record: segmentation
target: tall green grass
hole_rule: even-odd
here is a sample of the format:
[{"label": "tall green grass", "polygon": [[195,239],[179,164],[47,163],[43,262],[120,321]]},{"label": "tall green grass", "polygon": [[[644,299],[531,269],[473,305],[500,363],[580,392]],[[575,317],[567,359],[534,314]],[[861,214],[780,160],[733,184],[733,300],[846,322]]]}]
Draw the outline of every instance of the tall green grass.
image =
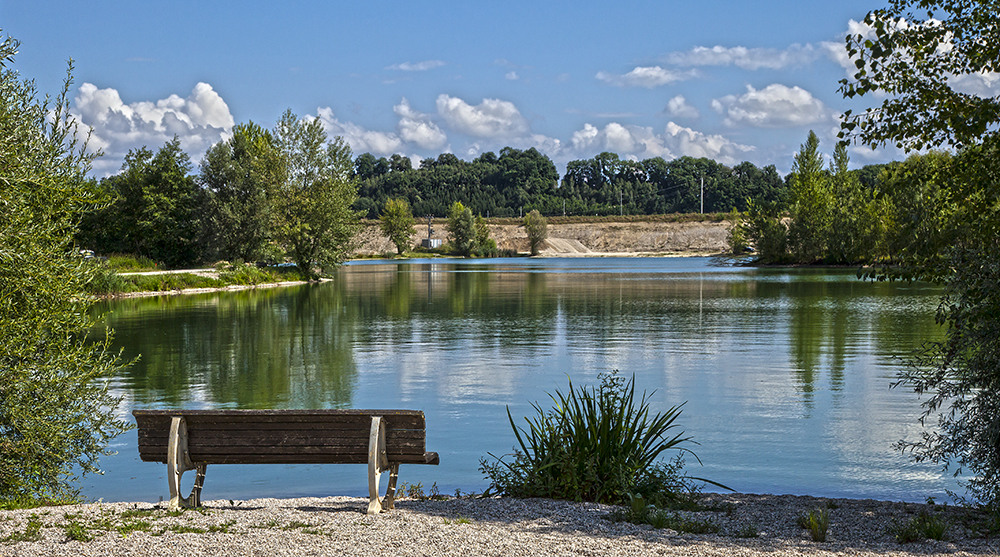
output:
[{"label": "tall green grass", "polygon": [[669,450],[691,452],[683,445],[692,439],[676,429],[681,407],[675,406],[662,413],[651,414],[647,393],[636,398],[634,376],[626,381],[615,372],[600,375],[600,386],[575,388],[570,380],[568,394],[557,391],[549,395],[554,407],[547,411],[536,402],[532,405],[537,413],[533,418],[525,418],[526,428],[518,427],[508,408],[508,417],[517,441],[513,460],[508,462],[491,454],[480,462],[482,471],[492,482],[486,493],[520,497],[539,497],[618,504],[629,501],[636,493],[649,501],[671,496],[689,488],[691,478],[681,475],[680,467],[658,464],[657,460]]}]

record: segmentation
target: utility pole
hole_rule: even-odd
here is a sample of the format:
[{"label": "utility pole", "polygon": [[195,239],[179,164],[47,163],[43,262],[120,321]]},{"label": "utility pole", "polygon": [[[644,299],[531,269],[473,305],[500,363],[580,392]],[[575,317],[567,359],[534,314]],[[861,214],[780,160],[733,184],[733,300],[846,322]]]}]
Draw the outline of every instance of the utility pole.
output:
[{"label": "utility pole", "polygon": [[704,175],[702,175],[701,178],[701,214],[704,214]]},{"label": "utility pole", "polygon": [[624,215],[623,214],[622,199],[622,190],[620,187],[619,191],[620,205],[620,216]]}]

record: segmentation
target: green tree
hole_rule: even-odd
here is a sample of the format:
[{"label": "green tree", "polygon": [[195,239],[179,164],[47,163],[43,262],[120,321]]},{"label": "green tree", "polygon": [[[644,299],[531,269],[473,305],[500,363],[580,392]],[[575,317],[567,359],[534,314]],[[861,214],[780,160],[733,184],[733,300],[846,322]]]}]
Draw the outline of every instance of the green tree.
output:
[{"label": "green tree", "polygon": [[830,193],[834,202],[830,207],[830,224],[826,241],[826,260],[831,263],[848,264],[878,262],[886,256],[885,241],[892,225],[892,206],[889,198],[881,196],[877,190],[865,188],[858,178],[857,174],[848,170],[849,157],[845,143],[837,143],[830,169]]},{"label": "green tree", "polygon": [[448,222],[446,226],[448,233],[449,241],[457,253],[465,257],[469,257],[475,249],[476,234],[474,220],[471,210],[463,205],[461,202],[456,201],[451,205],[448,215]]},{"label": "green tree", "polygon": [[746,233],[757,252],[757,260],[761,263],[780,263],[787,260],[787,241],[788,229],[782,221],[781,210],[776,202],[760,203],[751,198],[747,202],[748,208],[745,221]]},{"label": "green tree", "polygon": [[477,215],[474,222],[475,238],[476,248],[475,252],[477,256],[484,257],[496,257],[498,254],[498,248],[496,242],[490,236],[490,230],[486,221],[481,215]]},{"label": "green tree", "polygon": [[130,253],[145,256],[171,267],[189,266],[201,261],[205,244],[203,216],[206,211],[207,197],[190,172],[192,167],[188,156],[181,148],[179,138],[175,137],[155,153],[144,147],[129,151],[119,174],[103,179],[101,185],[115,201],[108,207],[87,217],[81,239],[97,241],[87,246],[104,253]]},{"label": "green tree", "polygon": [[536,209],[527,214],[524,218],[524,226],[528,239],[531,256],[535,256],[539,254],[539,248],[542,242],[548,237],[547,221]]},{"label": "green tree", "polygon": [[38,101],[32,81],[21,81],[16,71],[11,68],[19,43],[8,35],[0,43],[0,500],[25,502],[76,497],[75,474],[93,473],[110,440],[129,427],[115,415],[119,400],[108,394],[107,379],[122,369],[115,355],[109,351],[109,339],[88,343],[87,334],[94,323],[89,310],[93,300],[83,293],[85,285],[96,270],[79,256],[73,240],[81,214],[101,199],[93,184],[84,179],[93,158],[77,140],[76,125],[68,113],[67,94],[71,81],[72,62],[62,91],[53,104]]},{"label": "green tree", "polygon": [[403,255],[406,249],[411,246],[411,238],[416,232],[414,225],[414,219],[407,200],[400,198],[395,198],[387,201],[380,219],[380,227],[382,231],[396,247],[398,255]]},{"label": "green tree", "polygon": [[830,221],[830,213],[833,202],[828,187],[826,174],[823,169],[823,159],[818,149],[819,140],[814,132],[810,131],[807,141],[801,147],[793,162],[791,178],[792,216],[788,234],[788,243],[793,256],[799,262],[812,263],[823,257],[826,251],[826,239],[829,235]]},{"label": "green tree", "polygon": [[846,39],[847,51],[858,69],[852,79],[842,81],[841,91],[847,98],[885,92],[881,105],[858,115],[846,114],[841,137],[875,147],[889,143],[911,150],[955,145],[961,151],[933,174],[940,188],[935,200],[935,250],[918,249],[902,255],[899,268],[883,268],[879,278],[922,278],[942,282],[945,288],[937,320],[948,325],[945,339],[926,348],[900,376],[899,383],[929,397],[924,402],[924,418],[938,416],[938,429],[924,432],[921,439],[899,443],[918,460],[926,460],[970,472],[965,484],[970,495],[1000,513],[1000,288],[1000,265],[997,258],[1000,241],[1000,97],[970,94],[962,85],[1000,69],[1000,34],[994,2],[943,0],[891,0],[888,7],[868,13],[864,20],[874,35],[851,34]]},{"label": "green tree", "polygon": [[273,204],[278,189],[285,179],[284,164],[271,132],[252,122],[234,127],[232,137],[211,147],[207,152],[201,166],[200,182],[210,195],[211,221],[213,233],[222,257],[229,260],[254,261],[265,257],[271,234]]},{"label": "green tree", "polygon": [[747,246],[747,230],[740,212],[734,207],[731,212],[727,214],[726,219],[730,225],[727,235],[727,244],[732,255],[740,256],[745,254]]},{"label": "green tree", "polygon": [[359,227],[359,214],[351,209],[357,195],[357,184],[353,176],[353,166],[350,149],[339,135],[329,142],[319,119],[303,120],[287,109],[276,126],[274,136],[287,170],[286,179],[280,186],[276,206],[276,221],[273,231],[275,238],[283,246],[302,274],[309,277],[316,277],[315,264],[325,273],[345,260],[350,253],[353,239]]}]

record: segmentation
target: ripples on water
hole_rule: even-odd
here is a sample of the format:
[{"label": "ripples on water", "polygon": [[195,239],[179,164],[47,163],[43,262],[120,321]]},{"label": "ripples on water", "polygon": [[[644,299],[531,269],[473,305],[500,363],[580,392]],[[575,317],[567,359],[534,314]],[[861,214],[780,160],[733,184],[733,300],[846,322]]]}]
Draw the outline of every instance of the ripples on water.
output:
[{"label": "ripples on water", "polygon": [[[616,369],[635,375],[638,387],[652,392],[655,410],[686,402],[680,423],[701,445],[693,447],[704,466],[689,458],[690,471],[742,491],[913,500],[941,497],[956,484],[933,467],[914,465],[890,447],[893,442],[918,435],[919,402],[911,393],[888,389],[903,356],[941,332],[932,322],[938,291],[928,286],[861,282],[852,270],[734,268],[709,258],[591,258],[454,261],[362,262],[343,267],[331,283],[282,289],[115,301],[102,306],[127,358],[142,354],[142,359],[113,383],[131,408],[416,408],[428,415],[428,449],[442,453],[440,467],[403,466],[401,481],[438,485],[442,492],[481,490],[486,486],[477,466],[481,456],[508,452],[514,443],[505,408],[517,418],[531,412],[530,403],[567,384],[594,384],[598,373]],[[210,466],[205,495],[209,498],[346,494],[361,495],[365,489],[364,466]],[[119,455],[101,460],[107,475],[86,480],[85,495],[106,500],[155,500],[166,493],[165,466],[138,462],[133,431],[118,439]]]}]

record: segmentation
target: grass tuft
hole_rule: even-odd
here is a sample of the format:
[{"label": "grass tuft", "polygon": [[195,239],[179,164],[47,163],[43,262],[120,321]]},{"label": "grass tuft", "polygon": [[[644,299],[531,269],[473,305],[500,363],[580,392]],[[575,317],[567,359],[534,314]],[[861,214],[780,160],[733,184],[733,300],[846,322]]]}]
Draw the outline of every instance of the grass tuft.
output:
[{"label": "grass tuft", "polygon": [[809,531],[812,540],[816,542],[824,542],[826,541],[829,524],[829,514],[827,509],[815,509],[802,514],[798,518],[797,522],[800,527]]}]

